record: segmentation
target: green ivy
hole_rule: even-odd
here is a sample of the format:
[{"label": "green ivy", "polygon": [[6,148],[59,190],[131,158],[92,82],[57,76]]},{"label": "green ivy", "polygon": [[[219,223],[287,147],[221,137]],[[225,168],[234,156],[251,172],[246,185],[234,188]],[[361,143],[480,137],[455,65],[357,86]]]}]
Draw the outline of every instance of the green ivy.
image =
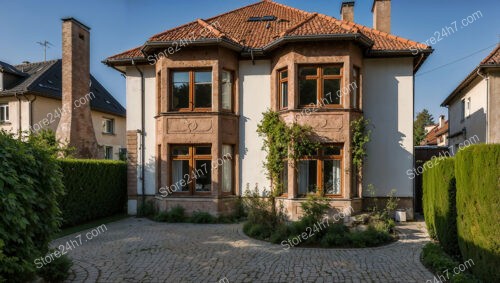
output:
[{"label": "green ivy", "polygon": [[[312,138],[314,134],[311,127],[302,125],[295,123],[288,125],[282,120],[277,112],[269,110],[263,114],[263,118],[259,124],[257,131],[260,137],[264,137],[263,148],[267,153],[266,159],[264,163],[268,176],[274,188],[281,188],[279,175],[284,169],[284,161],[288,159],[295,165],[298,160],[303,157],[312,155],[319,149],[319,143]],[[273,196],[279,192],[273,190]]]},{"label": "green ivy", "polygon": [[371,132],[366,128],[369,124],[369,120],[365,119],[364,117],[360,117],[360,118],[351,122],[352,132],[352,141],[351,148],[352,154],[353,164],[358,170],[358,172],[361,172],[364,160],[367,155],[366,150],[366,145],[370,140],[370,136]]}]

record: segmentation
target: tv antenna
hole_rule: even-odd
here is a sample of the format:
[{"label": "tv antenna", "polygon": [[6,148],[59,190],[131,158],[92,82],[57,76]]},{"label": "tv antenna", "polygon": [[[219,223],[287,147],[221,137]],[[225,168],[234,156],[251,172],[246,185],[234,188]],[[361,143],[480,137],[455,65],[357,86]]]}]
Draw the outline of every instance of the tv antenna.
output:
[{"label": "tv antenna", "polygon": [[39,45],[44,47],[44,63],[46,60],[46,54],[47,48],[51,48],[49,47],[54,45],[49,42],[50,41],[45,40],[42,42],[37,42]]}]

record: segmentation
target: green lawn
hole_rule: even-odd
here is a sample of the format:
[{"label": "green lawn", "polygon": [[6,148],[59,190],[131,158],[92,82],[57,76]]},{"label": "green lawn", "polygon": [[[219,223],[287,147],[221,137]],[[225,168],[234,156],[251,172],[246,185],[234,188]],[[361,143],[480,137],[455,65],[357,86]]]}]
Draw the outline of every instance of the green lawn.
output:
[{"label": "green lawn", "polygon": [[58,238],[85,230],[89,229],[94,228],[103,224],[105,224],[117,221],[129,217],[127,214],[118,214],[116,215],[107,217],[96,220],[79,225],[71,227],[61,229],[61,231],[60,232],[56,234],[55,239]]}]

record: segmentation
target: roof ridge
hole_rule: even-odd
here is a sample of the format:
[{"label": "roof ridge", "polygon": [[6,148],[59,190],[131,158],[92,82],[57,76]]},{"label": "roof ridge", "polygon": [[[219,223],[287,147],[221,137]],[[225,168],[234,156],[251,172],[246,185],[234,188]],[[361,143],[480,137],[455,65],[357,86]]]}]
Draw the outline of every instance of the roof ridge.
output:
[{"label": "roof ridge", "polygon": [[426,48],[430,46],[428,46],[422,43],[421,43],[407,39],[385,32],[372,28],[371,28],[357,23],[345,21],[349,23],[350,23],[354,26],[358,27],[360,30],[364,30],[389,38],[396,40],[403,43],[411,44],[416,47],[417,47],[421,46]]},{"label": "roof ridge", "polygon": [[[306,23],[313,19],[314,18],[319,14],[315,12],[308,16],[307,18],[293,26],[286,30],[280,33],[279,36],[281,37],[293,31],[302,26]],[[262,0],[265,1],[270,1],[268,0]]]},{"label": "roof ridge", "polygon": [[204,20],[202,19],[197,19],[198,23],[199,24],[203,26],[205,28],[209,30],[218,37],[220,38],[224,37],[229,39],[237,43],[239,42],[239,40],[221,31],[215,27],[213,26],[215,25],[210,24]]},{"label": "roof ridge", "polygon": [[351,24],[347,24],[352,22],[337,19],[334,17],[323,14],[320,13],[319,16],[334,23],[340,27],[349,31],[351,31],[351,30],[356,33],[360,32],[359,31],[359,28]]},{"label": "roof ridge", "polygon": [[120,53],[114,55],[110,57],[107,58],[109,58],[118,56],[123,55],[126,53],[128,53],[137,49],[140,51],[143,45],[133,48],[131,48],[127,50]]},{"label": "roof ridge", "polygon": [[178,29],[182,28],[191,24],[197,23],[196,19],[195,21],[192,21],[182,25],[178,26],[175,27],[161,32],[153,35],[149,37],[149,39],[162,35],[168,32],[174,31]]},{"label": "roof ridge", "polygon": [[204,21],[204,20],[199,18],[198,20],[197,18],[197,23],[199,24],[210,31],[211,32],[218,37],[223,37],[225,34],[211,25]]},{"label": "roof ridge", "polygon": [[35,62],[23,63],[15,65],[12,65],[17,68],[17,66],[30,66],[44,64],[52,64],[63,59],[53,59],[51,60]]},{"label": "roof ridge", "polygon": [[265,2],[273,4],[291,10],[302,13],[302,14],[306,14],[309,15],[314,13],[309,12],[293,7],[276,2],[275,2],[271,0],[262,0],[262,2]]},{"label": "roof ridge", "polygon": [[497,45],[488,56],[481,61],[479,65],[486,65],[489,60],[500,50],[500,43],[497,44]]},{"label": "roof ridge", "polygon": [[226,12],[220,14],[209,18],[204,21],[209,21],[222,16],[238,11],[249,7],[264,3],[265,2],[271,2],[268,0],[261,0],[261,1],[244,6],[230,11]]}]

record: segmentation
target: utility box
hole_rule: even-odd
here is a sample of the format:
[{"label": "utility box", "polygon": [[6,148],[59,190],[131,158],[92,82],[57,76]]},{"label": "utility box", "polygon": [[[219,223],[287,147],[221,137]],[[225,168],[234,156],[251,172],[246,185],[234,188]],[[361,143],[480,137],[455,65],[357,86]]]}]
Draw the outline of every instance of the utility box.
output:
[{"label": "utility box", "polygon": [[406,210],[404,209],[398,209],[397,211],[396,209],[395,216],[395,220],[398,222],[406,222]]}]

